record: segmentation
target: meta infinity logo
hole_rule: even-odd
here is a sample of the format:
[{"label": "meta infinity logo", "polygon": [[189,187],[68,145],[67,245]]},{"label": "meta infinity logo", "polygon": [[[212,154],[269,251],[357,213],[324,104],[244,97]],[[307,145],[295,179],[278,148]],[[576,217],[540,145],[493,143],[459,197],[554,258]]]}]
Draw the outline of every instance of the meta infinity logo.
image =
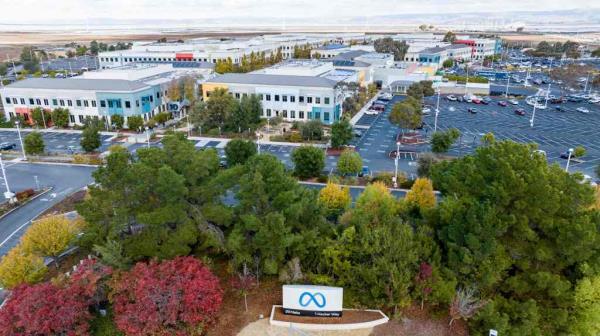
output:
[{"label": "meta infinity logo", "polygon": [[[317,307],[322,308],[326,305],[326,300],[324,295],[320,293],[314,293],[304,292],[300,295],[299,300],[299,304],[303,307],[308,306],[312,301]],[[316,299],[320,297],[320,302]]]}]

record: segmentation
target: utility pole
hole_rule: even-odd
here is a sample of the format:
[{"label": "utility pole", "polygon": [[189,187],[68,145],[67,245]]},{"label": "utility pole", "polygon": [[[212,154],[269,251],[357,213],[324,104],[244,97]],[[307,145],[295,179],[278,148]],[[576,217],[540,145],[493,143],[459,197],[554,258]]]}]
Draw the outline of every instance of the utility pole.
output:
[{"label": "utility pole", "polygon": [[533,128],[534,124],[535,115],[537,104],[538,104],[537,99],[534,101],[533,108],[533,112],[532,116],[530,120],[530,127]]},{"label": "utility pole", "polygon": [[435,114],[434,127],[434,133],[437,132],[437,123],[439,112],[440,94],[441,91],[438,87],[437,96],[437,102]]},{"label": "utility pole", "polygon": [[0,153],[0,166],[5,184],[6,188],[6,192],[4,194],[5,198],[9,200],[10,203],[14,202],[13,201],[14,195],[10,190],[8,181],[6,176],[5,169],[2,159],[2,153]]},{"label": "utility pole", "polygon": [[19,125],[20,123],[18,120],[14,122],[17,128],[18,135],[22,150],[23,158],[23,160],[27,160],[27,159],[26,155],[22,138]]},{"label": "utility pole", "polygon": [[401,142],[399,141],[396,142],[397,146],[397,149],[395,159],[395,173],[393,182],[394,184],[394,188],[397,188],[398,186],[398,161],[400,153],[400,146]]},{"label": "utility pole", "polygon": [[509,83],[510,81],[510,74],[507,79],[506,89],[505,94],[505,98],[508,98]]}]

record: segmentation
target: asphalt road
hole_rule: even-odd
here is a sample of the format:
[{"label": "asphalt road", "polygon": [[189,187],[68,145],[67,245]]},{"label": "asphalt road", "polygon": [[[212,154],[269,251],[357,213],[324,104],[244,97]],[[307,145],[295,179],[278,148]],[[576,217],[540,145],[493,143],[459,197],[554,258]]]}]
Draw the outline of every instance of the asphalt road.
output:
[{"label": "asphalt road", "polygon": [[[81,133],[42,132],[40,132],[43,138],[46,152],[55,153],[80,153],[84,150],[80,147]],[[21,151],[21,147],[17,131],[4,129],[0,131],[0,143],[6,142],[17,145],[15,151]],[[101,135],[101,140],[102,144],[98,151],[106,151],[110,145],[110,143],[106,141],[111,137],[107,135]],[[29,129],[20,130],[23,139],[28,134],[34,130]]]},{"label": "asphalt road", "polygon": [[[95,168],[78,166],[22,163],[7,162],[6,167],[6,172],[10,187],[12,192],[24,189],[36,187],[34,176],[38,179],[40,187],[52,187],[52,189],[24,206],[10,213],[0,220],[0,255],[4,255],[17,244],[20,238],[31,221],[47,209],[66,198],[67,196],[92,182],[91,174]],[[2,180],[2,192],[6,191],[6,182]]]}]

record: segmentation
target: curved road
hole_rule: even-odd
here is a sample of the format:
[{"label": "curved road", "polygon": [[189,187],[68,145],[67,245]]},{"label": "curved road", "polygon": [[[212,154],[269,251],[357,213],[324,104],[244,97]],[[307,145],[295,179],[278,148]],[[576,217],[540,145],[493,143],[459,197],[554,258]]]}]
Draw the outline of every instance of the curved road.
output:
[{"label": "curved road", "polygon": [[[5,254],[16,245],[27,227],[37,216],[52,206],[66,198],[70,194],[89,184],[93,181],[91,173],[97,168],[93,167],[66,165],[5,162],[6,173],[11,191],[20,190],[36,187],[35,175],[40,187],[51,187],[51,190],[28,203],[24,206],[10,213],[0,220],[0,256]],[[0,192],[4,193],[6,189],[5,181],[0,177]]]}]

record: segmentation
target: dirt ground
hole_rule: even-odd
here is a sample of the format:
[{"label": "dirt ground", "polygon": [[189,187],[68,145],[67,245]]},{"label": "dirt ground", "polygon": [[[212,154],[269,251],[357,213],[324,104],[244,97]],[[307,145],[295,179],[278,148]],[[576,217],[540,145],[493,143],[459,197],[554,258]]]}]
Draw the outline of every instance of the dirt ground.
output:
[{"label": "dirt ground", "polygon": [[75,205],[83,200],[85,196],[87,191],[81,190],[74,193],[45,211],[40,217],[43,217],[49,215],[61,214],[75,210]]},{"label": "dirt ground", "polygon": [[469,336],[468,329],[464,321],[455,321],[452,326],[447,325],[449,321],[447,317],[437,318],[433,316],[426,308],[422,310],[416,306],[412,306],[403,310],[403,317],[399,320],[392,320],[386,324],[375,327],[370,336]]}]

